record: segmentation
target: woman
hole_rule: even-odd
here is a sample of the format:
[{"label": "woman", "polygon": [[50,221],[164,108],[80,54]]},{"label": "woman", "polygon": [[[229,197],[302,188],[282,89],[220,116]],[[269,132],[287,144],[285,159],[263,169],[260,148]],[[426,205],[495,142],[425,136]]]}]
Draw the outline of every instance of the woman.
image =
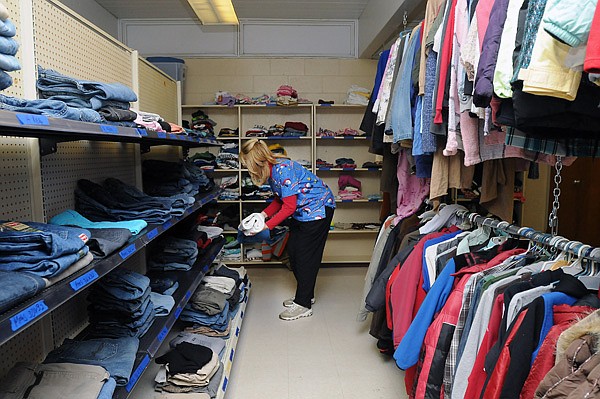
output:
[{"label": "woman", "polygon": [[297,284],[295,297],[282,303],[287,309],[278,316],[283,320],[294,320],[312,315],[311,306],[314,302],[314,290],[330,225],[334,214],[335,200],[331,189],[320,179],[295,161],[274,155],[263,141],[252,139],[244,142],[241,149],[240,160],[249,171],[252,181],[259,186],[268,182],[275,196],[274,201],[261,213],[267,220],[265,229],[272,229],[291,216],[290,235],[287,246],[291,265]]}]

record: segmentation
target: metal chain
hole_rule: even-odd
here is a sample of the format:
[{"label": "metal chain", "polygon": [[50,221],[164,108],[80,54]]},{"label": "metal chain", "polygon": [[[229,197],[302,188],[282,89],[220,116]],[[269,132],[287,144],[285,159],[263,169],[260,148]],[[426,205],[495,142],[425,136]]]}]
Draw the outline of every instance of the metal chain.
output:
[{"label": "metal chain", "polygon": [[560,207],[560,197],[561,193],[560,184],[562,180],[561,172],[563,167],[562,158],[561,156],[557,156],[555,167],[556,173],[554,179],[555,186],[553,190],[554,200],[552,206],[552,210],[549,216],[549,226],[551,229],[551,234],[556,237],[558,230],[558,211]]}]

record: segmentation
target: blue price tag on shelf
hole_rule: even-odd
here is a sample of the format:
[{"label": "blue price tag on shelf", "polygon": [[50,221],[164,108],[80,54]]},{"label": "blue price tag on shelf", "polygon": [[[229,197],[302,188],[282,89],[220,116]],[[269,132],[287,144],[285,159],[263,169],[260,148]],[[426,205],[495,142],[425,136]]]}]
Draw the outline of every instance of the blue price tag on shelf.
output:
[{"label": "blue price tag on shelf", "polygon": [[151,240],[158,236],[158,228],[155,228],[148,232],[146,236],[148,240]]},{"label": "blue price tag on shelf", "polygon": [[77,291],[83,288],[92,282],[99,278],[99,276],[96,270],[90,270],[90,271],[84,274],[71,282],[70,283],[71,288],[75,291]]},{"label": "blue price tag on shelf", "polygon": [[139,136],[146,137],[148,136],[147,130],[146,129],[138,128],[135,130],[141,135]]},{"label": "blue price tag on shelf", "polygon": [[164,327],[161,331],[157,337],[158,341],[161,342],[165,339],[168,333],[168,331],[167,327]]},{"label": "blue price tag on shelf", "polygon": [[189,300],[192,294],[191,291],[188,290],[186,293],[185,297],[184,297],[186,301]]},{"label": "blue price tag on shelf", "polygon": [[11,326],[12,331],[16,331],[29,323],[43,314],[49,309],[44,300],[40,300],[14,316],[10,318]]},{"label": "blue price tag on shelf", "polygon": [[351,202],[355,202],[352,200],[343,200],[340,202],[345,202],[346,203]]},{"label": "blue price tag on shelf", "polygon": [[174,316],[175,314],[175,319],[178,319],[182,311],[182,307],[180,306],[179,305],[176,309],[175,313]]},{"label": "blue price tag on shelf", "polygon": [[47,117],[43,115],[29,114],[21,114],[19,113],[15,115],[19,121],[21,125],[28,125],[47,126],[49,125],[49,121]]},{"label": "blue price tag on shelf", "polygon": [[354,139],[354,136],[342,136],[345,138],[343,139],[350,140]]},{"label": "blue price tag on shelf", "polygon": [[228,378],[226,377],[225,377],[223,382],[222,391],[226,391],[227,386],[228,382]]},{"label": "blue price tag on shelf", "polygon": [[165,132],[157,132],[157,136],[160,138],[164,138],[163,139],[167,138],[167,136]]},{"label": "blue price tag on shelf", "polygon": [[178,139],[177,135],[172,134],[168,133],[167,132],[167,136],[170,140],[171,139],[175,140]]},{"label": "blue price tag on shelf", "polygon": [[353,171],[356,169],[354,168],[343,168],[343,171]]},{"label": "blue price tag on shelf", "polygon": [[172,220],[170,220],[166,221],[163,225],[163,229],[165,229],[165,230],[170,228],[173,224]]},{"label": "blue price tag on shelf", "polygon": [[229,357],[231,362],[232,360],[233,362],[234,354],[234,349],[232,349]]},{"label": "blue price tag on shelf", "polygon": [[132,374],[126,387],[127,392],[131,392],[131,391],[148,365],[150,362],[150,358],[148,354],[146,354],[142,361]]},{"label": "blue price tag on shelf", "polygon": [[127,259],[130,256],[136,251],[136,247],[135,243],[133,243],[121,251],[120,250],[119,254],[123,260]]},{"label": "blue price tag on shelf", "polygon": [[269,106],[267,107],[272,106],[277,106],[277,104],[275,103],[266,103],[265,106]]},{"label": "blue price tag on shelf", "polygon": [[236,331],[235,335],[238,336],[239,336],[240,330],[238,326],[236,329]]},{"label": "blue price tag on shelf", "polygon": [[321,107],[330,107],[333,105],[331,104],[320,104]]},{"label": "blue price tag on shelf", "polygon": [[101,124],[100,127],[101,131],[106,133],[117,134],[118,132],[118,128],[115,126],[109,125],[105,125]]},{"label": "blue price tag on shelf", "polygon": [[242,310],[241,315],[242,320],[244,317],[244,313]]}]

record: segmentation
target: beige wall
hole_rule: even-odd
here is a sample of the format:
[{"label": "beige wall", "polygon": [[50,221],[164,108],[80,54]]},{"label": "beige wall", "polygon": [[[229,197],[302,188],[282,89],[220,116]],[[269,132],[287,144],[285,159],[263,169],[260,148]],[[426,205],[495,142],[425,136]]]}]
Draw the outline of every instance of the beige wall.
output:
[{"label": "beige wall", "polygon": [[273,95],[280,85],[289,84],[297,90],[300,97],[316,102],[320,99],[333,100],[337,103],[343,103],[347,96],[347,89],[354,84],[372,90],[377,64],[377,60],[349,59],[273,58],[251,59],[244,58],[202,59],[185,59],[187,73],[184,88],[183,104],[198,104],[214,101],[215,92],[220,90],[229,92],[234,95],[240,93],[253,97],[264,94]]}]

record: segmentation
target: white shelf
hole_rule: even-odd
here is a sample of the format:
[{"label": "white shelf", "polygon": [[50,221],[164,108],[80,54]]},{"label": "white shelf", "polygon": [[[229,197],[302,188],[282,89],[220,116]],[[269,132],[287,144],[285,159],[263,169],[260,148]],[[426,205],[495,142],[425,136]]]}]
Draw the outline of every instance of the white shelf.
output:
[{"label": "white shelf", "polygon": [[224,366],[224,370],[217,394],[216,399],[224,399],[227,387],[231,383],[230,378],[231,371],[233,364],[236,349],[240,334],[250,292],[252,284],[249,280],[248,288],[244,302],[241,303],[235,317],[231,322],[230,332],[230,336],[226,344],[221,360]]}]

